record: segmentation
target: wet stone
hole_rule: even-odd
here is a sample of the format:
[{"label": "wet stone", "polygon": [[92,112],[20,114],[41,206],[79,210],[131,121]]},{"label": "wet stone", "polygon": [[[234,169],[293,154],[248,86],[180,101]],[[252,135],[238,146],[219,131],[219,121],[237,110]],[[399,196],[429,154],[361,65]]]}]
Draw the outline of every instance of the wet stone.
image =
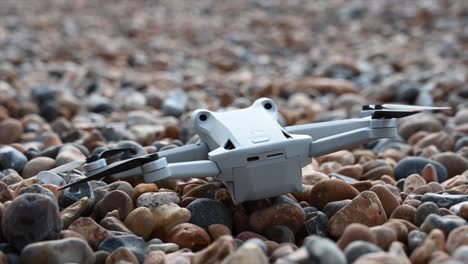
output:
[{"label": "wet stone", "polygon": [[50,198],[42,194],[27,193],[17,197],[7,208],[2,218],[2,225],[3,237],[12,245],[17,249],[21,249],[31,243],[43,240],[54,239],[58,238],[59,234],[62,229],[63,224],[58,211],[58,207],[54,204]]},{"label": "wet stone", "polygon": [[420,230],[428,233],[429,232],[434,229],[439,229],[443,231],[445,235],[448,235],[452,230],[456,228],[467,224],[467,221],[459,217],[455,216],[440,216],[436,214],[430,214],[425,218],[424,222],[420,225]]},{"label": "wet stone", "polygon": [[21,253],[21,262],[24,263],[74,263],[93,264],[95,261],[95,257],[92,250],[86,242],[77,238],[68,238],[60,240],[48,241],[32,243],[25,247]]},{"label": "wet stone", "polygon": [[144,262],[145,250],[146,246],[144,240],[139,237],[132,235],[124,235],[120,236],[115,236],[109,237],[103,240],[99,245],[97,249],[100,250],[106,251],[110,253],[114,252],[116,250],[121,247],[125,248],[129,250],[137,257],[140,262]]},{"label": "wet stone", "polygon": [[417,174],[422,175],[424,167],[428,164],[432,164],[436,169],[438,177],[438,181],[441,182],[445,181],[448,177],[446,168],[439,162],[420,157],[408,157],[400,160],[394,170],[396,180],[399,180],[405,178],[412,174]]},{"label": "wet stone", "polygon": [[233,222],[230,210],[223,203],[219,201],[206,198],[200,198],[192,202],[186,207],[191,213],[190,223],[194,224],[203,228],[206,230],[210,225],[215,224],[222,224],[232,229]]},{"label": "wet stone", "polygon": [[361,256],[370,253],[379,252],[383,252],[381,248],[380,248],[374,244],[366,241],[353,241],[345,248],[344,253],[348,262],[349,263],[353,263]]}]

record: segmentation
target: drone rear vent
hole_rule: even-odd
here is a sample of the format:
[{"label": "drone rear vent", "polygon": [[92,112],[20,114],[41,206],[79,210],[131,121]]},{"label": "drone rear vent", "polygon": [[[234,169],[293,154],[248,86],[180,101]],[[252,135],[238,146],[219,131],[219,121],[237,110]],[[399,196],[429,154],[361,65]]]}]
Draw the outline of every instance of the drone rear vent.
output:
[{"label": "drone rear vent", "polygon": [[285,138],[290,139],[292,138],[291,135],[290,136],[287,132],[286,133],[283,129],[282,132],[285,137]]},{"label": "drone rear vent", "polygon": [[224,148],[227,150],[232,150],[236,148],[230,139],[227,139],[229,140],[225,143]]},{"label": "drone rear vent", "polygon": [[259,161],[258,160],[260,159],[259,156],[252,156],[247,158],[247,162]]}]

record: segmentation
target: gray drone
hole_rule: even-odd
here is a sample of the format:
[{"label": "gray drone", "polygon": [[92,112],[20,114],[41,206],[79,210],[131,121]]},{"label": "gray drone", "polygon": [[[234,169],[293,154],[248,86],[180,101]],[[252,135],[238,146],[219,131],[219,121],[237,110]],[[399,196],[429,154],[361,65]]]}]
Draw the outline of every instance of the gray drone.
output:
[{"label": "gray drone", "polygon": [[283,127],[278,122],[278,108],[270,98],[257,99],[249,108],[223,112],[213,112],[206,110],[195,110],[192,115],[195,130],[201,139],[198,143],[119,161],[108,165],[105,159],[129,149],[111,149],[90,157],[85,161],[76,161],[51,170],[55,172],[63,172],[82,166],[87,177],[62,187],[62,189],[92,180],[96,180],[109,176],[117,179],[142,175],[145,182],[154,182],[166,179],[175,179],[209,177],[224,183],[235,203],[277,196],[286,193],[300,191],[302,187],[301,168],[310,163],[312,158],[382,138],[392,138],[397,136],[397,124],[396,119],[418,113],[424,110],[439,110],[450,109],[445,107],[421,107],[389,104],[364,106],[362,112],[366,117]]}]

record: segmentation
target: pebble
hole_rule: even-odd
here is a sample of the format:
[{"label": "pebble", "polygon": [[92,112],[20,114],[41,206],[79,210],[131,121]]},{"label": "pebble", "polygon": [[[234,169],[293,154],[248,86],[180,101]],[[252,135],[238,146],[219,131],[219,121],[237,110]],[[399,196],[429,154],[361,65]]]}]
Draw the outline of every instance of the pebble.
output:
[{"label": "pebble", "polygon": [[133,188],[132,197],[134,204],[136,204],[139,197],[144,193],[154,192],[158,192],[158,188],[156,184],[152,183],[142,183],[140,184],[139,184]]},{"label": "pebble", "polygon": [[262,233],[269,227],[277,225],[283,225],[287,227],[295,233],[302,227],[305,221],[305,214],[303,209],[299,205],[288,198],[283,197],[285,196],[279,196],[276,200],[272,205],[265,208],[261,209],[255,211],[250,215],[249,220],[250,225],[255,232]]},{"label": "pebble", "polygon": [[417,263],[415,264],[423,263],[427,263],[430,259],[433,253],[439,250],[443,250],[445,246],[445,237],[443,232],[439,229],[435,229],[430,231],[429,235],[424,240],[421,245],[412,252],[410,256],[411,263]]},{"label": "pebble", "polygon": [[294,244],[295,242],[295,238],[294,234],[288,227],[280,225],[277,225],[267,228],[264,233],[265,237],[280,244],[283,243],[290,243]]},{"label": "pebble", "polygon": [[176,193],[172,192],[150,192],[146,193],[142,193],[137,200],[137,207],[146,207],[152,210],[163,204],[172,203],[178,204],[180,202],[180,198],[179,197]]},{"label": "pebble", "polygon": [[91,264],[95,263],[95,256],[92,250],[86,242],[77,238],[67,238],[65,239],[32,243],[28,245],[22,250],[20,258],[22,263],[78,263]]},{"label": "pebble", "polygon": [[138,236],[142,237],[145,241],[149,239],[151,234],[153,230],[154,225],[153,214],[148,208],[144,207],[139,207],[129,213],[125,219],[124,223],[132,232]]},{"label": "pebble", "polygon": [[131,250],[125,247],[119,247],[109,255],[106,259],[106,260],[105,264],[129,263],[134,264],[138,264],[144,261],[139,261],[137,257],[135,256]]},{"label": "pebble", "polygon": [[416,208],[415,208],[412,206],[405,204],[398,206],[393,212],[391,216],[388,218],[397,219],[402,219],[406,220],[410,222],[414,222],[415,217],[416,213]]},{"label": "pebble", "polygon": [[56,160],[56,165],[59,166],[63,165],[67,163],[79,160],[86,160],[85,156],[77,146],[67,144],[61,147],[59,152],[55,160]]},{"label": "pebble", "polygon": [[118,210],[120,218],[123,222],[127,216],[133,209],[133,203],[131,199],[125,192],[119,190],[115,190],[110,192],[100,201],[95,204],[94,210],[99,218],[102,218],[106,216],[106,214],[114,210]]},{"label": "pebble", "polygon": [[200,227],[193,224],[187,223],[183,223],[175,226],[169,231],[168,238],[168,242],[174,243],[178,245],[182,248],[187,248],[193,251],[198,251],[208,246],[211,241],[209,236],[207,232]]},{"label": "pebble", "polygon": [[424,169],[427,164],[432,164],[436,169],[438,178],[438,182],[442,182],[446,180],[448,176],[446,168],[439,162],[420,157],[408,157],[399,161],[394,170],[395,178],[398,180],[408,177],[409,175],[416,174],[422,175]]},{"label": "pebble", "polygon": [[407,194],[409,194],[415,190],[426,184],[426,182],[424,179],[424,178],[417,174],[413,174],[404,179],[406,180],[404,182],[403,191]]},{"label": "pebble", "polygon": [[343,233],[337,242],[337,246],[341,249],[344,250],[348,245],[354,241],[364,241],[369,242],[376,245],[377,239],[375,235],[367,226],[360,224],[356,223],[352,223],[346,227]]},{"label": "pebble", "polygon": [[27,159],[21,152],[14,148],[9,146],[5,146],[0,148],[0,171],[8,169],[12,169],[19,173],[21,173],[24,167],[27,163]]},{"label": "pebble", "polygon": [[66,208],[61,211],[60,212],[60,216],[63,222],[63,226],[64,228],[68,228],[70,224],[74,222],[76,220],[88,209],[89,205],[89,199],[88,197],[84,197],[79,200],[73,204]]},{"label": "pebble", "polygon": [[376,193],[384,209],[387,216],[391,216],[393,212],[400,204],[397,198],[392,193],[389,189],[382,185],[375,185],[369,190]]},{"label": "pebble", "polygon": [[106,238],[99,243],[98,250],[106,251],[112,254],[117,250],[124,248],[130,252],[138,259],[137,263],[144,261],[145,253],[145,248],[146,246],[144,242],[141,238],[134,235],[122,235],[120,236],[111,236]]},{"label": "pebble", "polygon": [[434,202],[440,208],[449,208],[453,206],[462,202],[468,201],[468,195],[451,195],[445,194],[425,193],[421,198],[421,202]]},{"label": "pebble", "polygon": [[345,256],[348,263],[353,263],[360,257],[369,253],[382,252],[383,252],[381,248],[380,248],[374,244],[366,241],[361,241],[357,240],[352,242],[348,245],[344,251]]},{"label": "pebble", "polygon": [[447,249],[449,253],[454,254],[454,253],[457,249],[458,248],[462,246],[468,246],[468,225],[462,225],[464,226],[459,226],[451,230],[449,234],[448,235],[446,243],[446,249]]},{"label": "pebble", "polygon": [[83,236],[91,247],[96,250],[101,241],[110,236],[111,236],[111,232],[107,230],[95,222],[92,218],[86,217],[81,217],[73,222],[69,227],[69,230],[75,231]]},{"label": "pebble", "polygon": [[345,199],[347,200],[342,200],[338,201],[330,202],[322,209],[322,212],[326,214],[328,218],[330,218],[337,212],[345,206],[352,202],[351,201],[350,199]]},{"label": "pebble", "polygon": [[247,263],[252,263],[265,264],[269,263],[267,258],[263,250],[258,246],[254,244],[250,244],[249,246],[241,247],[237,250],[228,255],[222,262],[224,264]]},{"label": "pebble", "polygon": [[314,185],[311,191],[310,195],[309,204],[319,209],[323,209],[329,202],[338,201],[348,199],[352,199],[358,195],[359,191],[357,190],[349,184],[341,180],[335,179],[328,180],[324,180]]},{"label": "pebble", "polygon": [[57,239],[63,226],[63,222],[59,215],[58,208],[48,196],[42,194],[32,193],[26,193],[16,198],[7,208],[2,218],[2,229],[4,239],[10,243],[11,245],[20,250],[31,243],[51,239]]},{"label": "pebble", "polygon": [[415,144],[415,147],[422,149],[429,146],[433,146],[442,151],[448,151],[452,149],[454,144],[453,140],[447,133],[443,132],[438,132],[436,133],[431,133],[425,136]]},{"label": "pebble", "polygon": [[460,155],[457,154],[452,152],[444,152],[435,155],[431,157],[433,160],[437,161],[443,165],[447,170],[448,179],[449,178],[450,178],[457,175],[461,175],[462,173],[468,169],[468,159],[465,158]]},{"label": "pebble", "polygon": [[227,235],[230,236],[232,232],[231,231],[227,226],[220,224],[213,224],[209,226],[207,231],[208,231],[209,234],[212,242],[218,239],[219,237]]},{"label": "pebble", "polygon": [[343,264],[347,263],[346,258],[342,251],[338,248],[334,242],[329,239],[316,236],[313,235],[306,238],[305,243],[305,248],[307,249],[309,261],[314,263],[333,264]]},{"label": "pebble", "polygon": [[0,122],[0,144],[11,144],[18,141],[20,139],[23,132],[23,127],[21,122],[12,118],[8,118]]},{"label": "pebble", "polygon": [[468,248],[467,244],[456,249],[455,252],[453,252],[452,256],[454,260],[457,260],[461,262],[462,263],[468,263]]},{"label": "pebble", "polygon": [[317,212],[315,216],[307,220],[304,224],[306,231],[308,235],[315,235],[323,237],[328,237],[328,224],[329,218],[324,213],[319,211],[320,212]]},{"label": "pebble", "polygon": [[439,209],[437,205],[435,203],[431,202],[424,202],[426,203],[422,203],[417,209],[415,214],[414,223],[418,226],[420,226],[424,221],[428,215],[433,214],[439,214]]},{"label": "pebble", "polygon": [[191,213],[190,223],[194,224],[206,230],[210,225],[215,224],[222,224],[226,226],[231,229],[233,225],[231,211],[222,202],[215,200],[207,198],[199,198],[192,202],[186,207]]},{"label": "pebble", "polygon": [[[59,204],[63,207],[67,207],[78,201],[84,197],[88,197],[93,203],[95,199],[94,194],[94,193],[89,182],[84,183],[80,184],[73,186],[74,187],[64,189],[60,195],[59,199],[58,200]],[[70,183],[80,180],[78,178],[70,181]]]},{"label": "pebble", "polygon": [[214,199],[215,195],[216,192],[220,189],[221,185],[221,183],[217,182],[212,182],[214,183],[209,183],[203,184],[196,186],[188,191],[189,192],[184,192],[184,194],[183,198],[187,197],[204,198]]},{"label": "pebble", "polygon": [[385,250],[389,248],[391,244],[397,240],[397,235],[393,229],[387,226],[383,225],[379,226],[375,226],[370,228],[370,231],[375,235],[376,241],[376,245]]},{"label": "pebble", "polygon": [[28,186],[18,189],[15,193],[17,197],[24,194],[29,193],[34,193],[41,194],[45,195],[50,198],[50,199],[57,208],[59,208],[55,195],[48,189],[38,184],[34,184],[29,186]]},{"label": "pebble", "polygon": [[165,261],[165,256],[164,252],[160,251],[150,251],[146,256],[144,261],[143,264],[163,264]]},{"label": "pebble", "polygon": [[158,251],[156,250],[162,251],[165,253],[170,253],[178,251],[180,249],[178,245],[173,243],[162,243],[160,244],[151,244],[146,247],[146,250],[147,252],[152,251]]},{"label": "pebble", "polygon": [[[133,234],[133,232],[129,229],[127,227],[123,222],[119,220],[118,215],[116,216],[112,216],[108,214],[107,216],[102,219],[99,223],[101,226],[110,231],[116,231],[111,233],[113,233],[128,234]],[[116,209],[115,212],[119,212]]]},{"label": "pebble", "polygon": [[368,191],[364,191],[354,198],[351,203],[346,206],[336,213],[330,220],[328,224],[328,230],[331,236],[336,237],[340,237],[343,233],[346,227],[347,226],[352,223],[360,223],[371,227],[372,226],[379,225],[385,223],[387,219],[384,209],[377,196],[374,192]]},{"label": "pebble", "polygon": [[347,165],[340,168],[337,172],[339,174],[340,174],[359,180],[363,174],[363,166],[360,164],[356,164],[352,165]]},{"label": "pebble", "polygon": [[109,252],[103,251],[102,250],[94,252],[95,260],[95,264],[105,264],[105,262],[107,258],[110,254]]},{"label": "pebble", "polygon": [[370,253],[363,255],[357,259],[354,263],[355,264],[380,264],[378,263],[389,264],[397,263],[402,264],[409,264],[410,262],[403,259],[397,256],[384,252],[377,252],[373,253]]},{"label": "pebble", "polygon": [[452,230],[456,228],[467,224],[467,221],[459,217],[455,216],[440,216],[437,214],[431,214],[426,217],[424,221],[421,225],[420,228],[421,231],[427,232],[427,233],[436,228],[442,230],[446,236],[447,235],[452,231]]},{"label": "pebble", "polygon": [[161,205],[152,210],[153,217],[154,223],[153,231],[156,236],[165,239],[172,228],[176,225],[189,222],[191,215],[190,211],[188,209],[179,207],[177,204],[171,203],[167,203],[162,205]]}]

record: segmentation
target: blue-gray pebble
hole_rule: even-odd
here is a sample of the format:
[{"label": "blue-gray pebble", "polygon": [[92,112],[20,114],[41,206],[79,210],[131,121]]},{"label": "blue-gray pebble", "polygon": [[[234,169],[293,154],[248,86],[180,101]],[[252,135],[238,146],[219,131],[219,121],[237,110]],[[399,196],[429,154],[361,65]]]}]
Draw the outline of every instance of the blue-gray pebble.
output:
[{"label": "blue-gray pebble", "polygon": [[0,149],[0,170],[13,169],[19,173],[22,171],[28,160],[27,160],[26,156],[21,153],[21,152],[14,148],[9,146],[7,146]]},{"label": "blue-gray pebble", "polygon": [[332,264],[345,264],[347,263],[345,255],[343,253],[337,246],[334,242],[329,239],[313,235],[306,238],[305,245],[306,251],[307,249],[309,259],[311,263]]},{"label": "blue-gray pebble", "polygon": [[349,244],[344,251],[344,253],[348,262],[348,263],[352,263],[356,260],[361,256],[365,254],[378,252],[382,252],[383,250],[379,247],[376,245],[366,241],[361,241],[357,240],[359,241],[354,241]]},{"label": "blue-gray pebble", "polygon": [[190,223],[194,224],[203,228],[206,229],[213,224],[222,224],[226,226],[231,229],[233,224],[232,215],[230,209],[220,201],[207,198],[200,198],[190,203],[186,208],[191,212],[191,216]]},{"label": "blue-gray pebble", "polygon": [[460,217],[456,216],[442,216],[435,214],[429,214],[431,215],[427,216],[423,223],[421,224],[420,229],[422,231],[428,233],[432,230],[437,228],[444,232],[445,236],[449,236],[448,235],[452,230],[456,228],[467,224],[467,221]]},{"label": "blue-gray pebble", "polygon": [[140,263],[143,263],[145,255],[145,251],[146,245],[143,239],[134,235],[124,235],[120,236],[116,236],[108,237],[101,242],[98,247],[98,250],[103,250],[111,253],[115,250],[120,247],[125,247],[132,251],[138,259]]},{"label": "blue-gray pebble", "polygon": [[429,163],[435,166],[438,176],[438,181],[441,182],[447,180],[447,171],[445,167],[441,163],[421,157],[408,157],[399,161],[394,170],[394,173],[396,180],[399,180],[407,177],[412,174],[417,174],[422,175],[423,168]]}]

